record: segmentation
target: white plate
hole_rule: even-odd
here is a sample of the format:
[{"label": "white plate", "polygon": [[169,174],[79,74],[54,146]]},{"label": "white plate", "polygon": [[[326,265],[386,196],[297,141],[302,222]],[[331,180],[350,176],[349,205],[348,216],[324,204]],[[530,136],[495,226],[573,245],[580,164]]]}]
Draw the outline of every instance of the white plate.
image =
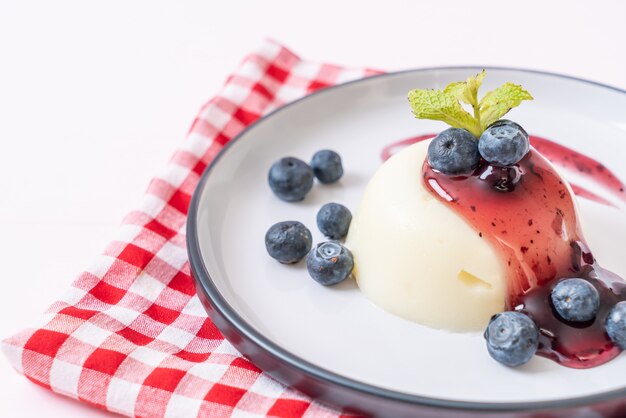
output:
[{"label": "white plate", "polygon": [[[424,327],[391,315],[369,302],[352,279],[330,289],[319,285],[308,277],[304,262],[290,266],[278,264],[267,255],[264,245],[264,233],[275,221],[299,220],[311,229],[316,243],[324,239],[315,226],[316,211],[326,202],[339,202],[355,210],[368,180],[381,163],[380,150],[392,142],[415,135],[444,130],[444,123],[413,119],[405,94],[412,88],[439,88],[477,72],[479,68],[451,68],[408,71],[375,77],[321,91],[269,115],[242,133],[218,158],[204,175],[192,205],[188,237],[194,274],[199,281],[209,281],[219,297],[218,312],[225,304],[238,320],[221,326],[252,329],[267,347],[294,358],[348,380],[406,395],[452,401],[497,404],[556,401],[596,395],[626,387],[626,353],[602,366],[585,370],[569,369],[537,356],[521,369],[504,368],[489,357],[481,334],[456,334]],[[526,131],[563,143],[604,163],[622,179],[626,179],[626,92],[584,81],[544,73],[506,69],[488,69],[484,92],[510,80],[523,85],[535,98],[506,115],[525,127]],[[287,204],[274,197],[267,184],[267,170],[276,159],[290,155],[308,161],[315,151],[325,148],[336,150],[343,156],[345,175],[337,185],[316,185],[303,202]],[[626,278],[626,213],[579,199],[586,236],[600,264]],[[207,301],[214,308],[213,295]]]}]

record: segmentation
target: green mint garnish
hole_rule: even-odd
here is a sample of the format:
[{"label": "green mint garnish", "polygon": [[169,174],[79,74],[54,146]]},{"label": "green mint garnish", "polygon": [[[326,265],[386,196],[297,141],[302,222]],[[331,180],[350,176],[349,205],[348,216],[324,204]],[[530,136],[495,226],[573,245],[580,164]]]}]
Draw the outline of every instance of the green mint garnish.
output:
[{"label": "green mint garnish", "polygon": [[[496,89],[489,92],[479,101],[478,96],[478,91],[486,74],[485,69],[475,76],[469,77],[466,81],[450,83],[444,90],[425,90],[419,89],[411,90],[407,95],[416,119],[423,119],[440,120],[453,127],[466,129],[478,138],[487,127],[499,119],[514,107],[519,106],[523,100],[533,100],[532,96],[518,84],[506,83]],[[461,102],[473,107],[473,116],[463,108]]]}]

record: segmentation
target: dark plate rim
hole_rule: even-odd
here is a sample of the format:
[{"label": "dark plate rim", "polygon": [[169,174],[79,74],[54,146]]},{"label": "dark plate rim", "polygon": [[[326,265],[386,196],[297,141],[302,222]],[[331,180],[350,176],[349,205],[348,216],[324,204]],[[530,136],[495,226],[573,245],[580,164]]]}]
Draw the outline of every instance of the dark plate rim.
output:
[{"label": "dark plate rim", "polygon": [[338,385],[346,389],[387,400],[427,407],[470,412],[526,412],[551,409],[566,409],[608,402],[626,396],[626,387],[588,396],[536,402],[511,402],[495,403],[452,400],[408,394],[378,387],[345,377],[315,365],[289,352],[257,331],[232,308],[216,287],[202,259],[197,232],[197,219],[200,196],[215,165],[226,152],[252,129],[286,109],[312,97],[354,84],[380,78],[393,77],[404,74],[444,70],[464,70],[473,71],[483,69],[492,70],[515,71],[571,80],[626,94],[626,90],[598,82],[577,77],[539,70],[512,67],[464,65],[460,66],[426,67],[378,74],[323,88],[291,102],[274,110],[248,126],[226,144],[204,171],[195,190],[189,207],[186,232],[187,249],[192,273],[197,286],[203,293],[222,319],[240,335],[247,339],[267,354],[294,368],[307,377],[333,385]]}]

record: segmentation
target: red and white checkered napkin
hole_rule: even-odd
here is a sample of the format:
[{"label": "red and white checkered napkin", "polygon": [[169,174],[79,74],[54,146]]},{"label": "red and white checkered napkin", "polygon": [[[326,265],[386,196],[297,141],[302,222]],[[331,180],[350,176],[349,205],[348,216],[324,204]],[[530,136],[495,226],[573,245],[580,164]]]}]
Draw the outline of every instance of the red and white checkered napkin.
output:
[{"label": "red and white checkered napkin", "polygon": [[28,329],[2,343],[3,351],[17,370],[36,383],[59,393],[107,410],[130,416],[157,417],[225,416],[248,417],[268,416],[289,417],[335,417],[341,414],[277,383],[244,358],[226,341],[208,318],[195,293],[185,249],[185,221],[190,198],[202,172],[226,143],[248,125],[277,107],[322,87],[376,73],[370,70],[351,70],[332,65],[307,62],[276,43],[268,41],[256,52],[247,57],[236,72],[230,77],[218,96],[211,99],[200,111],[183,146],[175,152],[166,170],[152,181],[140,207],[125,218],[116,238],[89,269],[80,275],[65,295],[50,307],[39,329]]}]

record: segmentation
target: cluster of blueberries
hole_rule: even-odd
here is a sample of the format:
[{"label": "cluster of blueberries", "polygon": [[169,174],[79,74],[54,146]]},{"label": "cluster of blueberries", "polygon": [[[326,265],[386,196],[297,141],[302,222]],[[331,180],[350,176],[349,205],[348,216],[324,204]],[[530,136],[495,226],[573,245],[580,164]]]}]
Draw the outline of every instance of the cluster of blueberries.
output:
[{"label": "cluster of blueberries", "polygon": [[[508,366],[516,366],[526,363],[535,353],[538,347],[539,331],[531,318],[520,312],[508,311],[494,315],[484,335],[490,355],[496,360]],[[600,307],[600,297],[598,291],[589,281],[579,278],[569,278],[561,281],[553,288],[550,297],[552,305],[559,317],[565,321],[573,323],[583,323],[594,319]],[[614,343],[622,349],[626,349],[626,301],[621,301],[614,306],[606,319],[605,328],[608,335]]]},{"label": "cluster of blueberries", "polygon": [[[297,221],[285,221],[277,223],[270,227],[265,236],[266,249],[271,257],[284,264],[296,263],[306,256],[307,269],[312,278],[319,283],[327,286],[336,284],[346,279],[352,272],[354,263],[351,252],[338,241],[346,236],[353,216],[347,207],[337,203],[327,203],[319,209],[316,220],[318,228],[330,241],[322,242],[312,249],[312,234],[306,226]],[[284,157],[273,164],[268,175],[268,183],[274,194],[282,200],[289,202],[301,201],[311,189],[315,178],[323,184],[330,184],[340,179],[344,173],[340,155],[330,150],[322,150],[314,154],[310,165],[299,159],[292,157]]]},{"label": "cluster of blueberries", "polygon": [[478,140],[467,130],[459,128],[450,128],[443,131],[433,139],[428,148],[428,162],[433,169],[444,174],[457,176],[471,174],[479,165],[482,158],[489,163],[503,167],[511,166],[519,162],[528,152],[530,148],[529,137],[525,130],[518,124],[509,120],[501,119],[489,126],[482,134]]},{"label": "cluster of blueberries", "polygon": [[[337,284],[350,276],[354,266],[352,253],[338,241],[346,236],[352,219],[349,209],[339,203],[327,203],[318,211],[316,220],[318,228],[330,241],[322,242],[312,249],[312,236],[310,230],[299,221],[286,221],[277,223],[270,227],[265,236],[266,249],[271,257],[284,264],[293,264],[307,257],[307,270],[313,279],[323,285]],[[431,142],[428,152],[429,163],[433,169],[448,175],[470,174],[480,163],[481,157],[489,163],[501,166],[510,166],[520,161],[529,151],[528,135],[520,125],[507,120],[501,120],[488,127],[478,140],[466,130],[453,128],[443,131]],[[315,178],[325,184],[336,182],[343,174],[341,158],[335,151],[323,150],[316,153],[309,164],[293,157],[282,158],[273,164],[268,175],[269,186],[277,197],[288,202],[301,201],[311,189]],[[496,314],[491,320],[484,334],[489,354],[496,360],[508,366],[519,366],[529,361],[538,349],[539,331],[534,321],[522,312],[509,311]],[[591,283],[581,278],[569,278],[560,281],[551,292],[551,302],[557,314],[565,321],[576,323],[591,321],[596,315],[600,306],[599,293]],[[626,301],[615,304],[608,316],[605,325],[606,331],[613,342],[626,351]]]}]

